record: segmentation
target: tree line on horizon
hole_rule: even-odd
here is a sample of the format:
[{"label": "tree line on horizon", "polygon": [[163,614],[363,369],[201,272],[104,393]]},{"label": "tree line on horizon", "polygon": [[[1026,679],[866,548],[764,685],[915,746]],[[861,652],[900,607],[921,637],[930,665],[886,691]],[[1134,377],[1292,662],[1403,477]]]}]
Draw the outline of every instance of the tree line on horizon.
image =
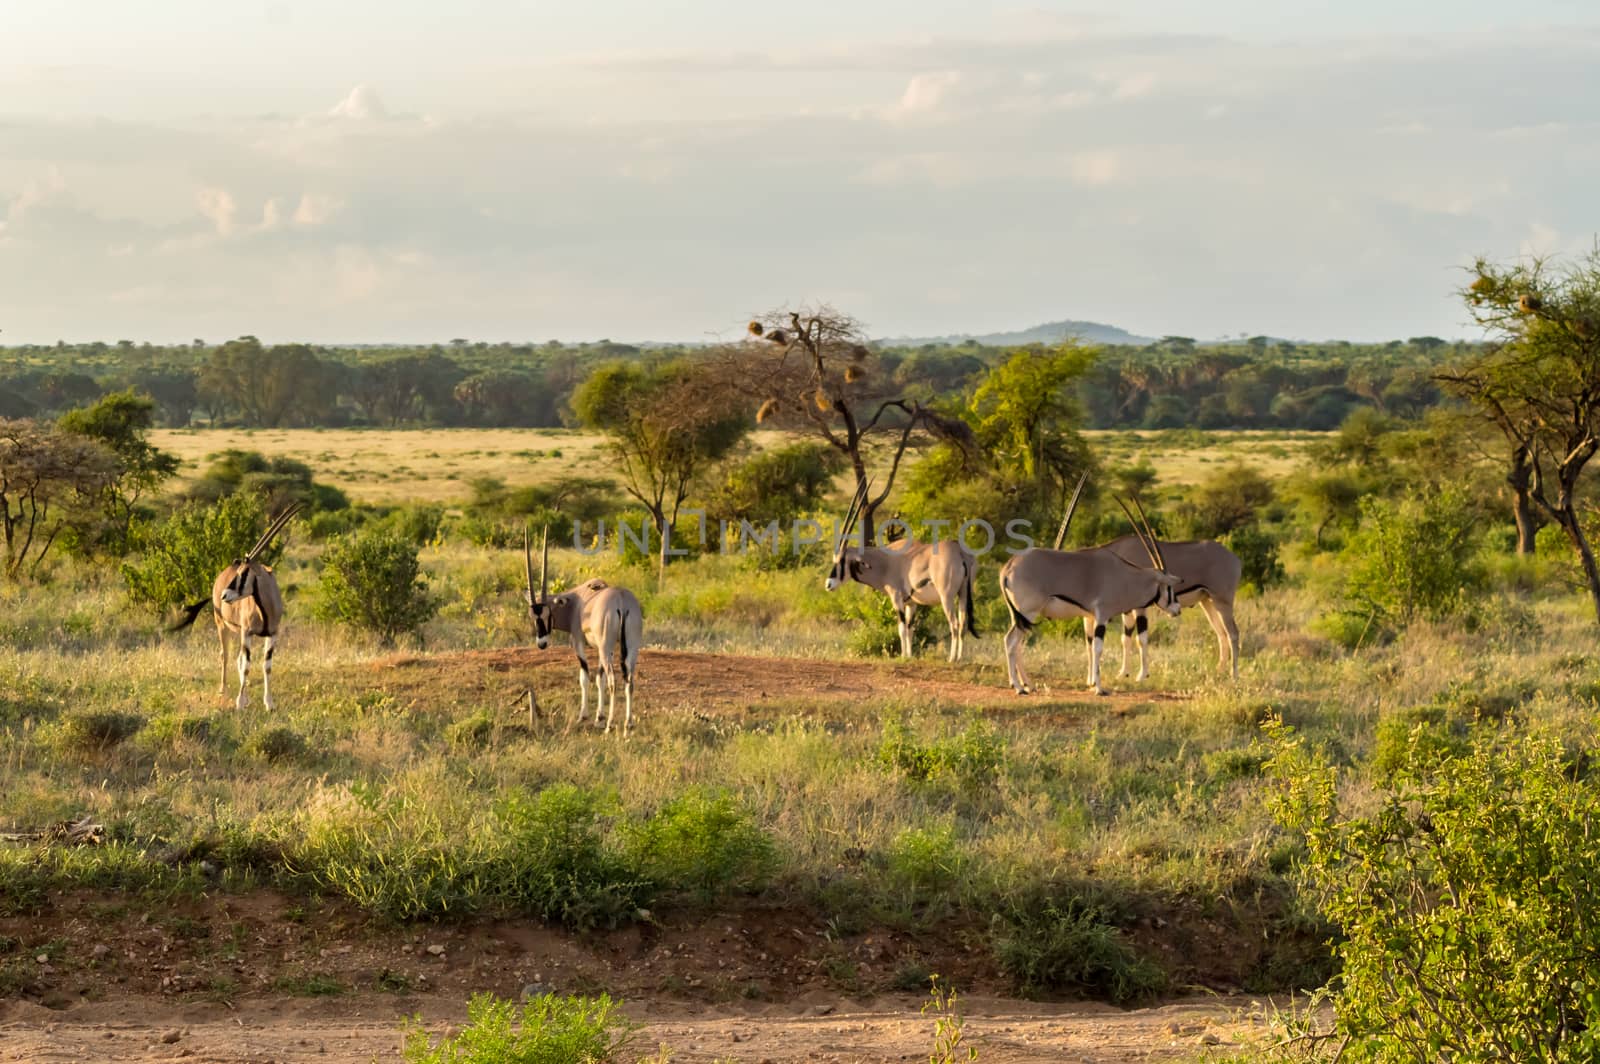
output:
[{"label": "tree line on horizon", "polygon": [[[219,344],[157,345],[130,341],[0,347],[0,417],[53,417],[129,388],[155,401],[157,424],[166,427],[568,427],[580,422],[571,402],[580,385],[605,364],[661,364],[706,350],[695,346],[640,346],[603,340],[591,343],[494,344],[457,339],[445,344],[350,346],[267,344],[248,335]],[[1144,346],[1099,346],[1092,366],[1072,384],[1085,427],[1100,429],[1336,429],[1355,409],[1368,408],[1389,416],[1416,417],[1442,400],[1433,377],[1437,367],[1468,355],[1475,346],[1426,336],[1380,343],[1296,343],[1259,337],[1210,344],[1174,335]],[[961,402],[1016,349],[969,342],[910,347],[871,343],[876,373],[925,405]]]}]

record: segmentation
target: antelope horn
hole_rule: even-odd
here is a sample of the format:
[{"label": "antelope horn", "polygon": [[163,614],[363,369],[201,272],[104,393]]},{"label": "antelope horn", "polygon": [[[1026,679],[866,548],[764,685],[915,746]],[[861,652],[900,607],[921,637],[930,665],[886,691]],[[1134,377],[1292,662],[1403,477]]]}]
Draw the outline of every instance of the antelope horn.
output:
[{"label": "antelope horn", "polygon": [[544,525],[542,531],[542,552],[540,586],[540,593],[542,599],[548,596],[548,525]]},{"label": "antelope horn", "polygon": [[1139,516],[1143,523],[1148,540],[1155,555],[1158,567],[1165,573],[1164,558],[1161,553],[1157,539],[1143,507],[1142,502],[1138,496],[1134,495],[1133,500]]},{"label": "antelope horn", "polygon": [[1127,517],[1142,545],[1145,549],[1153,566],[1159,570],[1162,568],[1159,558],[1138,522],[1124,500],[1118,495],[1117,501]]},{"label": "antelope horn", "polygon": [[840,548],[842,549],[844,542],[850,535],[859,517],[870,490],[869,482],[858,485],[844,519],[840,526]]},{"label": "antelope horn", "polygon": [[1087,470],[1081,474],[1054,543],[1054,550],[1061,550],[1069,527],[1087,480],[1088,474]]},{"label": "antelope horn", "polygon": [[266,531],[251,550],[247,553],[243,561],[247,564],[254,561],[259,554],[267,547],[279,531],[294,517],[300,512],[303,506],[297,502],[289,506],[278,518],[271,523]]},{"label": "antelope horn", "polygon": [[532,606],[534,602],[532,561],[531,560],[531,531],[529,526],[525,521],[524,534],[524,542],[526,590],[528,605]]}]

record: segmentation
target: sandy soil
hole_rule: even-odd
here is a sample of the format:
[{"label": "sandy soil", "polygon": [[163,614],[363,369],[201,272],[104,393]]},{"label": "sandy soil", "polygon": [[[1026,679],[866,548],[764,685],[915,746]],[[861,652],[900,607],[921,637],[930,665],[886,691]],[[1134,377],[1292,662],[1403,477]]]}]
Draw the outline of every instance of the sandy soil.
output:
[{"label": "sandy soil", "polygon": [[[465,1017],[461,1004],[421,998],[368,997],[318,1001],[277,1000],[219,1004],[178,1005],[138,998],[114,999],[53,1011],[29,1002],[0,1003],[0,1061],[210,1061],[258,1064],[310,1061],[350,1064],[401,1059],[401,1023],[406,1016],[421,1013],[432,1030],[446,1031]],[[701,1007],[648,1003],[627,1009],[640,1028],[623,1059],[655,1055],[664,1047],[673,1062],[861,1062],[926,1060],[932,1044],[932,1019],[918,1014],[919,1002],[907,998],[864,1003],[814,999],[757,1007]],[[1259,1005],[1242,999],[1196,999],[1129,1011],[1093,1004],[1040,1005],[985,998],[961,1000],[967,1043],[978,1049],[981,1061],[1002,1064],[1224,1059],[1238,1049],[1238,1039],[1259,1035]]]}]

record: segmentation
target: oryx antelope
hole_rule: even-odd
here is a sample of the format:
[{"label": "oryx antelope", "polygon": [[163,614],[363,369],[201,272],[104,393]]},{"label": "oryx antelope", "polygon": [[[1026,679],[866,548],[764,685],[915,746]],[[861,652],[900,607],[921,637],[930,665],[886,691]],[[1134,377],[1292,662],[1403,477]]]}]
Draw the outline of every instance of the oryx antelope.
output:
[{"label": "oryx antelope", "polygon": [[839,530],[834,559],[824,587],[831,592],[850,579],[889,594],[897,618],[902,656],[912,657],[915,610],[920,605],[938,605],[944,610],[950,637],[949,662],[960,661],[964,648],[964,634],[978,635],[973,617],[971,587],[976,568],[976,556],[957,540],[943,540],[936,543],[907,542],[895,547],[850,547],[845,545],[860,517],[868,489],[864,485],[857,493]]},{"label": "oryx antelope", "polygon": [[185,617],[168,630],[175,631],[191,625],[207,603],[211,604],[220,644],[221,674],[219,693],[226,694],[230,633],[238,633],[240,644],[237,665],[239,689],[234,705],[242,711],[248,703],[246,684],[251,656],[251,640],[257,637],[263,638],[262,680],[264,705],[269,710],[274,708],[270,687],[272,661],[285,610],[283,600],[271,568],[260,562],[259,558],[274,538],[302,508],[298,503],[292,505],[276,518],[248,553],[224,569],[216,576],[210,597],[184,607]]},{"label": "oryx antelope", "polygon": [[588,682],[591,670],[584,650],[592,645],[599,654],[599,671],[595,674],[596,726],[600,725],[603,679],[607,695],[605,729],[609,734],[615,709],[616,669],[612,659],[619,659],[625,695],[624,733],[631,727],[631,711],[636,665],[642,641],[642,610],[638,599],[628,590],[608,585],[604,580],[595,579],[551,597],[548,590],[548,527],[542,533],[542,558],[538,595],[534,594],[530,534],[525,527],[526,600],[535,626],[536,644],[540,650],[548,648],[551,631],[568,632],[577,657],[580,674],[580,723],[587,716]]},{"label": "oryx antelope", "polygon": [[[1157,541],[1160,554],[1184,577],[1175,594],[1183,606],[1198,605],[1205,614],[1217,638],[1220,669],[1230,669],[1234,679],[1238,676],[1239,633],[1234,617],[1234,602],[1241,577],[1242,565],[1238,557],[1223,544],[1210,540],[1181,542]],[[1148,622],[1145,609],[1137,609],[1124,617],[1122,666],[1119,675],[1127,676],[1130,643],[1136,633],[1139,645],[1139,681],[1147,677]],[[1111,551],[1133,564],[1144,566],[1146,559],[1136,536],[1128,535],[1103,545],[1103,549]]]},{"label": "oryx antelope", "polygon": [[1101,663],[1106,622],[1120,615],[1155,605],[1176,617],[1182,608],[1175,592],[1183,580],[1167,572],[1158,547],[1136,524],[1150,567],[1131,564],[1113,551],[1101,548],[1067,551],[1031,547],[1012,556],[1000,569],[1000,589],[1013,621],[1004,641],[1010,684],[1019,695],[1032,691],[1021,663],[1020,651],[1029,631],[1039,619],[1084,617],[1089,656],[1087,685],[1101,695],[1107,693],[1101,682]]}]

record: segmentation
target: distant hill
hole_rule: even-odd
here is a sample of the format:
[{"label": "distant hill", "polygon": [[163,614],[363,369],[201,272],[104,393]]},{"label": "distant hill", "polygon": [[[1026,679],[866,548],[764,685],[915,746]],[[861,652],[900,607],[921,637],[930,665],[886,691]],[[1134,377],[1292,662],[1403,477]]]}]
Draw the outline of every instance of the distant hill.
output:
[{"label": "distant hill", "polygon": [[1013,346],[1037,343],[1056,343],[1068,338],[1076,338],[1090,343],[1144,345],[1154,342],[1153,338],[1138,336],[1118,327],[1090,321],[1065,320],[1037,325],[1024,330],[985,334],[955,334],[937,337],[909,338],[886,338],[884,342],[908,346],[931,344],[957,345],[970,339],[986,346]]}]

